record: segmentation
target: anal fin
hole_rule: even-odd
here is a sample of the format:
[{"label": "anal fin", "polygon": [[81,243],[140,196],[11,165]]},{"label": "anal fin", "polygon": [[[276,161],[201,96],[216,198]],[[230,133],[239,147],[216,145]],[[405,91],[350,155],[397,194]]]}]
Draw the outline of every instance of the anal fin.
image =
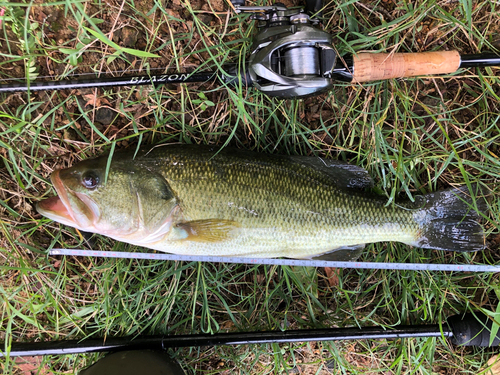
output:
[{"label": "anal fin", "polygon": [[359,244],[361,245],[356,245],[338,248],[332,250],[322,254],[309,258],[312,260],[339,261],[353,261],[357,260],[365,248],[365,244]]}]

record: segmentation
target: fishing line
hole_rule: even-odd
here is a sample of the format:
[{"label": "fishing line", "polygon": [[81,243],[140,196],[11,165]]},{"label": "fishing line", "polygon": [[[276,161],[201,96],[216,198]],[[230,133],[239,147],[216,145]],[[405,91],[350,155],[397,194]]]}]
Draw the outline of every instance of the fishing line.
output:
[{"label": "fishing line", "polygon": [[147,259],[152,260],[175,261],[216,263],[232,263],[236,264],[294,266],[319,267],[324,267],[354,269],[369,269],[415,271],[444,271],[467,272],[483,272],[496,273],[500,272],[500,265],[451,264],[432,264],[410,263],[374,262],[333,261],[321,260],[286,259],[274,258],[257,258],[235,257],[203,256],[184,255],[163,253],[129,252],[103,251],[94,250],[54,248],[49,251],[49,255],[82,256],[106,258],[133,259]]}]

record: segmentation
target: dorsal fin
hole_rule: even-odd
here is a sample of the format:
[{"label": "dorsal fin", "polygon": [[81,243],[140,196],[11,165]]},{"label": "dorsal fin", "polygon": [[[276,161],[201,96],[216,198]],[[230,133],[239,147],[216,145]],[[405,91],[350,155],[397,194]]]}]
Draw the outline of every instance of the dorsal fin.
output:
[{"label": "dorsal fin", "polygon": [[[373,181],[366,170],[360,167],[341,161],[327,159],[311,156],[298,156],[276,155],[261,153],[228,147],[220,150],[211,146],[189,145],[169,145],[169,150],[181,149],[184,153],[186,149],[191,149],[198,155],[205,154],[208,159],[213,160],[214,165],[224,162],[224,157],[237,158],[244,162],[248,161],[261,164],[273,164],[282,161],[290,161],[305,168],[312,169],[326,176],[337,186],[344,189],[363,189],[373,187]],[[151,150],[144,159],[163,157],[164,148],[160,147]],[[214,155],[220,155],[220,159]]]},{"label": "dorsal fin", "polygon": [[290,156],[291,160],[308,168],[312,168],[329,176],[329,177],[338,187],[348,189],[364,189],[373,187],[373,181],[366,170],[360,167],[342,161],[323,159],[318,157],[300,156]]}]

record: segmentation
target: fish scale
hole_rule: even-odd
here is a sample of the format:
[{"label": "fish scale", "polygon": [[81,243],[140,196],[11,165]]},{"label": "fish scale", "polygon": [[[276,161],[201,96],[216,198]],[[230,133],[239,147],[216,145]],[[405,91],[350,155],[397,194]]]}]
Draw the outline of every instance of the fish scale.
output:
[{"label": "fish scale", "polygon": [[[147,157],[163,159],[160,172],[179,199],[184,215],[188,220],[217,218],[237,221],[243,234],[217,246],[218,250],[229,252],[233,255],[253,255],[271,251],[275,256],[306,257],[330,251],[338,247],[388,240],[405,241],[414,239],[418,227],[411,212],[385,206],[379,199],[369,199],[341,191],[326,175],[295,165],[285,164],[286,159],[250,160],[223,154],[210,160],[198,161],[199,156],[189,152],[181,153],[181,149],[176,150],[175,159],[170,159],[170,147],[157,149]],[[182,253],[211,253],[205,244],[195,243]],[[165,244],[163,251],[171,250],[170,244]],[[337,212],[339,207],[350,215]],[[210,196],[210,205],[203,202]],[[260,232],[258,236],[252,234],[256,231]],[[391,228],[383,226],[391,223]],[[182,247],[188,247],[185,242]],[[147,161],[139,159],[141,163]]]}]

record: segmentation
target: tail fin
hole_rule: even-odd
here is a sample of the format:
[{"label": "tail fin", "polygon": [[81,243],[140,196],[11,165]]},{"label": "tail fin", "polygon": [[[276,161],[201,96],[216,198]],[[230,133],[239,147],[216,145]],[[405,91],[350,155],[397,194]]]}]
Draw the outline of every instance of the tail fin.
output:
[{"label": "tail fin", "polygon": [[[466,186],[460,188],[447,190],[434,193],[423,196],[425,200],[424,206],[413,215],[420,226],[420,235],[414,245],[418,247],[465,252],[482,250],[486,247],[485,238],[481,224],[479,222],[480,217],[478,212],[486,212],[486,202],[484,198],[479,198],[475,200],[475,206],[468,190]],[[475,184],[473,191],[479,191]]]}]

